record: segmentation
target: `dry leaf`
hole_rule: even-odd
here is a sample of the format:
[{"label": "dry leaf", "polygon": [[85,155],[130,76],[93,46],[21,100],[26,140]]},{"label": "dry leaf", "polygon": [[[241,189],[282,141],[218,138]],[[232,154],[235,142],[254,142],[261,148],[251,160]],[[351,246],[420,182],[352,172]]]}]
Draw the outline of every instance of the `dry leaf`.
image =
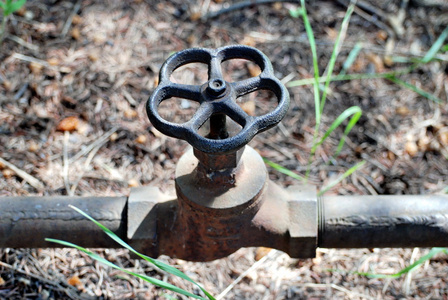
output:
[{"label": "dry leaf", "polygon": [[195,21],[199,20],[201,17],[201,13],[199,12],[193,12],[190,16],[190,20],[194,22]]},{"label": "dry leaf", "polygon": [[4,80],[2,84],[6,91],[10,91],[12,86],[11,82],[7,80]]},{"label": "dry leaf", "polygon": [[82,23],[82,17],[78,15],[74,15],[72,19],[72,24],[74,25],[78,25]]},{"label": "dry leaf", "polygon": [[2,172],[4,178],[8,179],[10,178],[15,174],[13,170],[12,172],[12,170],[7,168],[8,169],[4,169]]},{"label": "dry leaf", "polygon": [[5,280],[1,277],[0,278],[0,286],[5,284]]},{"label": "dry leaf", "polygon": [[241,104],[241,107],[248,115],[253,116],[255,115],[255,110],[256,106],[255,105],[255,101],[251,100],[248,101]]},{"label": "dry leaf", "polygon": [[418,152],[418,148],[416,143],[412,141],[408,141],[405,145],[405,149],[406,153],[407,153],[412,157],[414,157]]},{"label": "dry leaf", "polygon": [[127,109],[129,110],[124,111],[124,117],[130,119],[137,117],[138,114],[137,111],[136,111],[132,109]]},{"label": "dry leaf", "polygon": [[80,121],[77,117],[73,116],[63,119],[57,126],[57,130],[62,131],[72,131],[76,130],[79,126],[80,125]]},{"label": "dry leaf", "polygon": [[78,27],[74,27],[71,32],[72,39],[73,37],[76,40],[80,40],[81,36],[81,33]]},{"label": "dry leaf", "polygon": [[115,142],[117,140],[118,136],[119,135],[115,132],[111,134],[113,135],[110,136],[110,140],[111,142]]},{"label": "dry leaf", "polygon": [[387,32],[383,30],[379,30],[376,35],[377,39],[382,40],[380,41],[384,41],[386,40],[388,36]]},{"label": "dry leaf", "polygon": [[367,53],[366,56],[369,61],[374,64],[376,71],[377,72],[379,73],[384,72],[384,65],[382,60],[381,57],[373,53]]},{"label": "dry leaf", "polygon": [[40,74],[43,68],[43,65],[40,64],[36,62],[31,62],[29,65],[29,67],[32,73],[35,74]]},{"label": "dry leaf", "polygon": [[409,115],[410,111],[408,107],[404,106],[399,106],[401,107],[396,108],[396,113],[402,116],[405,116]]},{"label": "dry leaf", "polygon": [[259,65],[249,64],[247,66],[250,76],[253,77],[259,76],[261,74],[261,70],[260,67],[257,66]]},{"label": "dry leaf", "polygon": [[420,138],[417,143],[418,147],[421,152],[425,152],[429,150],[431,141],[428,136],[424,136]]},{"label": "dry leaf", "polygon": [[51,58],[47,59],[48,64],[52,66],[56,66],[59,65],[60,62],[59,59],[52,57],[54,58]]},{"label": "dry leaf", "polygon": [[139,135],[136,139],[136,141],[135,139],[136,143],[142,144],[146,143],[147,139],[146,135]]},{"label": "dry leaf", "polygon": [[82,283],[80,279],[77,275],[73,275],[75,276],[70,277],[67,282],[68,282],[69,285],[74,286],[82,285]]},{"label": "dry leaf", "polygon": [[138,180],[136,179],[130,179],[128,182],[128,186],[131,187],[136,187],[140,186],[140,184]]},{"label": "dry leaf", "polygon": [[269,253],[272,249],[273,248],[262,247],[258,247],[256,250],[255,256],[255,260],[258,261]]}]

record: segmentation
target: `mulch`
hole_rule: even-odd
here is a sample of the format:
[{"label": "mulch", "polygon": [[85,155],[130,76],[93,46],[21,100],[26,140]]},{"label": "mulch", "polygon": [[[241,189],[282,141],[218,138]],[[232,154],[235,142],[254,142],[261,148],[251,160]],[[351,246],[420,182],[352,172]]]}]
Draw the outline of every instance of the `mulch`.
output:
[{"label": "mulch", "polygon": [[[193,47],[215,48],[232,44],[244,44],[258,48],[271,59],[277,77],[287,84],[295,80],[313,77],[311,53],[302,20],[290,17],[289,10],[299,6],[292,1],[245,5],[234,10],[224,10],[237,1],[91,1],[28,1],[25,8],[11,16],[7,26],[7,35],[0,49],[0,179],[0,196],[55,195],[111,196],[128,195],[132,186],[153,185],[172,192],[176,162],[188,146],[185,142],[163,136],[147,121],[145,102],[156,85],[160,66],[173,52]],[[367,164],[329,191],[326,195],[373,194],[430,194],[446,192],[448,184],[448,79],[447,53],[440,52],[438,60],[421,66],[399,78],[439,97],[443,102],[438,104],[410,90],[384,79],[342,81],[332,83],[322,119],[322,130],[327,129],[338,115],[348,107],[358,105],[364,114],[349,136],[340,156],[332,157],[344,129],[337,129],[318,150],[311,164],[310,181],[321,188],[363,159]],[[366,249],[350,250],[318,249],[316,259],[296,260],[276,250],[266,251],[251,248],[240,250],[226,258],[206,263],[196,263],[162,257],[164,261],[181,269],[216,296],[238,279],[235,285],[223,298],[232,299],[448,299],[447,256],[440,255],[423,264],[416,271],[395,279],[374,279],[355,274],[359,272],[395,273],[429,251],[425,249]],[[165,292],[140,280],[102,265],[73,249],[0,249],[0,299],[162,299]],[[444,1],[359,1],[350,23],[335,69],[338,74],[353,47],[362,41],[362,50],[347,73],[376,73],[396,70],[409,66],[412,59],[422,58],[448,25],[448,11]],[[280,125],[257,136],[250,144],[264,157],[302,174],[307,171],[315,121],[312,86],[290,87],[291,106],[287,115]],[[326,69],[346,7],[345,1],[311,1],[307,7],[311,24],[315,33],[321,73]],[[194,287],[131,257],[127,251],[119,249],[99,249],[98,253],[123,267],[150,275],[199,293]],[[196,64],[178,71],[172,80],[193,84],[204,82],[204,67]],[[225,64],[226,79],[239,80],[257,71],[243,60]],[[180,101],[164,108],[166,117],[175,120],[186,118],[195,110],[190,103]],[[273,106],[269,95],[259,94],[265,101],[253,102],[253,98],[244,99],[245,108],[261,114]],[[295,180],[270,169],[270,178],[284,186],[298,184]]]}]

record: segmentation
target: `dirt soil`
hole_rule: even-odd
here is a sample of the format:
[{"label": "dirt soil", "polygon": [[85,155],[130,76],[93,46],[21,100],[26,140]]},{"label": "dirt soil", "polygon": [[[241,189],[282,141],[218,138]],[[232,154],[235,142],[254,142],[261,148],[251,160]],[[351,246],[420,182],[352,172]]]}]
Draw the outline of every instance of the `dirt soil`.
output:
[{"label": "dirt soil", "polygon": [[[7,161],[0,164],[0,196],[58,195],[128,196],[131,186],[154,185],[165,191],[172,190],[176,162],[188,146],[185,142],[163,136],[148,121],[144,107],[147,99],[157,83],[158,72],[162,64],[173,52],[192,47],[214,48],[232,44],[251,45],[263,51],[272,61],[276,76],[286,84],[313,76],[311,52],[302,20],[290,16],[289,10],[298,8],[298,3],[284,2],[251,5],[223,12],[234,1],[92,1],[47,1],[28,1],[24,9],[12,15],[7,25],[7,36],[0,49],[0,158]],[[430,194],[447,192],[448,182],[448,106],[447,53],[440,52],[438,61],[419,66],[412,72],[398,77],[440,98],[443,103],[438,104],[404,87],[384,79],[342,81],[331,84],[321,129],[327,129],[335,118],[348,107],[358,105],[363,114],[339,156],[331,159],[343,130],[339,129],[319,148],[311,165],[311,182],[322,188],[350,167],[363,160],[368,163],[325,195],[370,194]],[[370,279],[352,272],[395,273],[428,252],[430,249],[372,249],[350,250],[318,249],[316,259],[296,260],[278,251],[261,249],[242,249],[226,258],[207,263],[195,263],[164,257],[160,259],[181,269],[214,295],[218,295],[239,276],[256,264],[224,297],[224,299],[448,299],[447,256],[437,256],[406,276],[394,279]],[[73,249],[1,249],[0,254],[0,299],[160,299],[165,292],[126,274],[104,266]],[[377,73],[397,70],[411,65],[408,61],[424,56],[448,24],[448,12],[445,1],[373,1],[360,1],[352,17],[335,68],[335,75],[341,71],[348,55],[358,42],[362,42],[362,49],[347,73]],[[313,89],[308,85],[289,88],[291,104],[288,114],[279,126],[257,136],[250,144],[264,157],[301,174],[306,172],[315,124]],[[346,9],[345,1],[309,1],[308,6],[310,21],[315,33],[321,73],[325,70]],[[124,250],[99,249],[98,253],[126,268],[151,275],[199,293],[194,287],[155,269],[143,261],[134,259]],[[188,83],[201,83],[206,75],[200,66],[191,66],[176,73],[173,80]],[[257,74],[253,66],[242,61],[225,64],[229,80]],[[193,110],[190,104],[182,102],[164,108],[164,115],[176,121],[189,116]],[[263,100],[245,99],[245,109],[254,114],[273,107],[268,95],[259,95]],[[284,186],[298,183],[293,179],[269,168],[271,178]],[[11,170],[7,163],[13,164],[19,170]],[[25,173],[38,180],[27,179]]]}]

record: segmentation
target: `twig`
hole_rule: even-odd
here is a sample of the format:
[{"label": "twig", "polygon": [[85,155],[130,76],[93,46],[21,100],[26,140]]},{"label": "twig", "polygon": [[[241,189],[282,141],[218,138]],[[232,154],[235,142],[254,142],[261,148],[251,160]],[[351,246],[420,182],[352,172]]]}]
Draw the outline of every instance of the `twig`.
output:
[{"label": "twig", "polygon": [[109,138],[116,130],[116,128],[113,128],[113,129],[107,132],[104,136],[93,143],[91,144],[95,144],[95,146],[92,151],[91,151],[84,164],[84,169],[79,175],[74,184],[72,185],[71,190],[71,194],[74,195],[76,189],[79,183],[82,178],[85,171],[91,162],[93,158],[99,149],[107,142]]},{"label": "twig", "polygon": [[95,140],[95,142],[94,142],[77,153],[77,154],[70,158],[69,162],[73,162],[75,161],[84,155],[88,153],[93,149],[106,142],[112,134],[118,130],[118,127],[114,127],[103,135],[101,138]]},{"label": "twig", "polygon": [[11,56],[14,58],[19,59],[24,61],[37,63],[46,67],[50,67],[50,66],[47,61],[41,60],[33,57],[27,56],[19,53],[15,53]]},{"label": "twig", "polygon": [[14,165],[5,160],[0,157],[0,163],[4,165],[16,173],[16,175],[20,177],[30,184],[30,185],[38,190],[40,190],[44,189],[44,184],[36,178],[30,175],[24,171],[20,169]]},{"label": "twig", "polygon": [[29,43],[22,39],[14,35],[13,35],[10,34],[5,37],[15,42],[20,45],[25,47],[31,50],[36,52],[39,51],[39,47],[36,45]]},{"label": "twig", "polygon": [[375,298],[364,294],[356,293],[358,292],[353,292],[343,287],[339,286],[335,284],[318,284],[310,283],[307,283],[303,284],[298,284],[303,287],[318,288],[327,288],[329,287],[339,291],[343,292],[349,296],[350,297],[356,296],[367,299],[371,299],[373,300],[377,298]]},{"label": "twig", "polygon": [[[415,267],[414,269],[409,271],[406,275],[406,277],[403,284],[403,291],[406,296],[409,296],[411,292],[410,290],[410,286],[412,279],[413,271],[417,270],[416,269]],[[419,248],[414,248],[409,263],[410,265],[414,263],[419,253]],[[419,267],[422,265],[421,263]]]},{"label": "twig", "polygon": [[68,154],[68,149],[69,135],[70,137],[69,131],[65,131],[64,134],[63,153],[63,178],[66,191],[69,196],[73,196],[71,193],[70,187],[68,179],[68,171],[69,167]]},{"label": "twig", "polygon": [[299,1],[298,0],[251,0],[247,1],[244,1],[236,3],[225,8],[219,10],[215,12],[210,12],[202,17],[202,21],[206,21],[206,20],[215,18],[223,14],[229,13],[238,10],[244,9],[251,6],[255,5],[268,4],[279,2],[281,2],[299,3]]},{"label": "twig", "polygon": [[228,287],[215,298],[216,300],[220,300],[224,298],[229,291],[245,277],[252,271],[256,269],[267,260],[272,258],[276,255],[278,251],[272,249],[269,253],[256,262],[231,283]]},{"label": "twig", "polygon": [[[89,298],[81,296],[75,287],[69,285],[63,286],[60,284],[64,282],[59,282],[47,279],[38,275],[30,273],[29,271],[24,271],[4,262],[0,261],[0,266],[11,270],[14,272],[16,272],[32,278],[41,282],[49,285],[54,287],[58,290],[66,293],[70,298],[75,299],[89,299]],[[73,292],[77,297],[75,298],[71,297]]]},{"label": "twig", "polygon": [[62,37],[65,37],[67,34],[72,23],[73,18],[77,13],[79,10],[81,6],[82,1],[80,0],[78,0],[76,4],[74,5],[72,10],[61,32]]}]

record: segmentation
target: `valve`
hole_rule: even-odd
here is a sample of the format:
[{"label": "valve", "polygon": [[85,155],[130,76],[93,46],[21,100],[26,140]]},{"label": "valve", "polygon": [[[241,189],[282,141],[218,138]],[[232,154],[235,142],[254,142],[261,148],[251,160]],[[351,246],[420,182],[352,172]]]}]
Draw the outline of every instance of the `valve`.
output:
[{"label": "valve", "polygon": [[[169,136],[185,140],[192,146],[178,161],[175,178],[176,200],[164,205],[160,203],[160,197],[151,197],[157,201],[143,200],[149,195],[160,195],[146,188],[131,193],[128,209],[131,222],[133,215],[146,219],[150,211],[155,213],[162,222],[152,223],[152,230],[139,231],[139,221],[127,235],[137,247],[156,249],[160,253],[191,260],[207,261],[226,256],[242,247],[261,245],[281,249],[295,257],[310,257],[314,255],[317,238],[317,210],[315,190],[299,189],[292,192],[284,190],[269,180],[265,165],[260,155],[252,148],[246,145],[255,135],[278,124],[286,114],[289,104],[289,94],[283,84],[275,77],[271,63],[261,51],[247,46],[235,45],[215,49],[194,48],[181,51],[169,57],[160,70],[159,84],[149,99],[146,107],[149,118],[156,129]],[[158,108],[161,103],[174,97],[182,98],[198,102],[200,106],[190,119],[180,125],[166,120],[159,114]],[[272,111],[260,116],[249,116],[237,103],[238,98],[258,90],[269,90],[276,96],[277,105]],[[257,64],[262,72],[257,76],[230,83],[224,79],[221,67],[222,62],[233,59],[244,59]],[[170,77],[176,69],[190,63],[205,63],[208,67],[208,79],[203,85],[190,85],[171,82]],[[232,137],[227,126],[227,117],[241,126],[241,131]],[[204,135],[199,134],[199,130],[209,120],[210,131]],[[167,231],[178,238],[165,239],[165,234],[156,233]],[[308,226],[298,226],[296,220],[300,220]],[[150,242],[152,235],[159,239]]]},{"label": "valve", "polygon": [[[233,153],[242,148],[257,134],[274,126],[282,120],[286,113],[289,105],[289,95],[285,87],[274,75],[270,60],[260,51],[251,47],[239,45],[234,45],[215,49],[194,48],[178,52],[168,58],[161,68],[158,86],[149,99],[146,106],[148,117],[157,130],[169,136],[185,140],[197,150],[201,152],[213,155],[219,155]],[[158,107],[162,101],[168,100],[173,97],[179,97],[198,102],[200,106],[191,119],[182,124],[172,123],[162,118],[158,111]],[[261,89],[272,91],[277,98],[278,104],[274,110],[262,116],[249,116],[236,102],[237,98]],[[232,59],[245,59],[253,62],[260,67],[261,72],[258,76],[235,82],[226,82],[223,77],[220,63]],[[203,63],[208,65],[208,81],[202,85],[189,85],[170,82],[170,76],[176,69],[190,63]],[[241,131],[234,136],[230,137],[226,125],[226,115],[242,127]],[[198,132],[200,127],[210,119],[210,131],[208,135],[202,137]]]}]

